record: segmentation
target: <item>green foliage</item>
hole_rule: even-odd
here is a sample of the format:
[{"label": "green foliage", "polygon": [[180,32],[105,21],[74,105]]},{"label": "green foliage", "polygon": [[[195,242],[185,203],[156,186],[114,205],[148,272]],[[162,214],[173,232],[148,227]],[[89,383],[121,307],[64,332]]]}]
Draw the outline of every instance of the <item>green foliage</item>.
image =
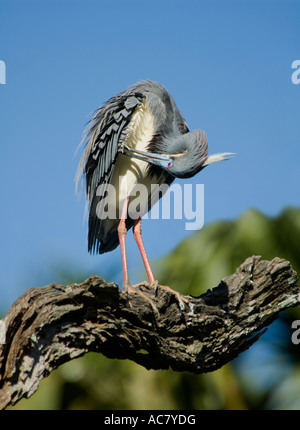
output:
[{"label": "green foliage", "polygon": [[270,218],[253,209],[246,212],[235,221],[215,223],[206,227],[181,243],[175,250],[160,263],[160,274],[159,279],[162,284],[171,285],[174,289],[187,294],[197,295],[217,285],[223,277],[232,274],[239,265],[248,257],[252,255],[260,255],[265,259],[270,260],[277,256],[289,260],[296,271],[300,273],[300,209],[288,208],[277,218]]},{"label": "green foliage", "polygon": [[[23,400],[14,408],[21,409],[228,409],[286,409],[299,408],[300,373],[299,369],[300,347],[292,344],[290,337],[291,320],[300,318],[298,309],[287,312],[256,344],[232,363],[210,374],[198,375],[168,371],[148,371],[134,363],[126,360],[110,360],[98,354],[89,354],[60,367],[41,383],[38,392],[28,400]],[[249,210],[235,221],[213,223],[185,240],[167,257],[159,263],[159,281],[185,294],[199,295],[209,288],[216,286],[222,278],[232,273],[250,255],[259,255],[268,260],[277,256],[289,260],[296,271],[300,274],[300,209],[288,208],[277,218],[268,218],[256,210]]]}]

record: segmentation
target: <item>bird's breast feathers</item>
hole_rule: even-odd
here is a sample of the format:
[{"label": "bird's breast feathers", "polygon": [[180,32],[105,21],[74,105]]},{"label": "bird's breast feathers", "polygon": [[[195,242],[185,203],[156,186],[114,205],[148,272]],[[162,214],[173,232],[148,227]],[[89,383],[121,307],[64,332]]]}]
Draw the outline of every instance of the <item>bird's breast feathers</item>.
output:
[{"label": "bird's breast feathers", "polygon": [[[132,192],[137,184],[146,185],[147,188],[151,186],[150,180],[147,177],[146,172],[148,167],[148,163],[144,161],[129,157],[121,153],[120,152],[117,158],[113,175],[111,181],[111,185],[115,186],[117,201],[120,206],[126,197]],[[142,104],[136,108],[130,122],[124,131],[122,138],[122,145],[120,146],[126,145],[130,148],[145,151],[155,132],[154,118],[151,111],[147,106],[145,99]]]},{"label": "bird's breast feathers", "polygon": [[145,151],[155,132],[155,128],[154,119],[153,113],[147,105],[146,98],[135,110],[131,118],[130,122],[123,132],[121,138],[122,143],[121,145],[121,149],[126,145],[131,148],[140,150]]}]

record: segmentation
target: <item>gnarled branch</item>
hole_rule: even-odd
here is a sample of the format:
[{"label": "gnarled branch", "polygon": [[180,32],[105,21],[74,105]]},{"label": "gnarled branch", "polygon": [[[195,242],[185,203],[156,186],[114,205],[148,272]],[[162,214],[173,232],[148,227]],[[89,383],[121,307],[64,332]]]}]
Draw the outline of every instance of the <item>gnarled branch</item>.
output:
[{"label": "gnarled branch", "polygon": [[0,405],[2,409],[24,397],[28,397],[35,392],[41,379],[61,364],[91,351],[99,352],[110,358],[130,359],[149,369],[171,369],[199,373],[213,371],[230,361],[256,341],[268,325],[275,320],[279,312],[300,303],[297,275],[287,261],[278,258],[264,262],[260,257],[254,256],[249,258],[237,269],[236,273],[222,280],[219,286],[198,297],[184,296],[179,302],[177,295],[159,286],[150,288],[146,283],[139,288],[143,295],[133,293],[125,294],[115,283],[108,283],[100,277],[93,275],[82,283],[65,286],[52,284],[41,288],[30,288],[15,302],[1,323],[1,336],[5,341],[0,347]]}]

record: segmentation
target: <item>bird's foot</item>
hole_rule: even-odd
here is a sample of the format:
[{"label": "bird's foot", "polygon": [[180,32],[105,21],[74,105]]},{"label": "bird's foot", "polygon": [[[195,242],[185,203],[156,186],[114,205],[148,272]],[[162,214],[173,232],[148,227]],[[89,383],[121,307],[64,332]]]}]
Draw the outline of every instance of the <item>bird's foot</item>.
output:
[{"label": "bird's foot", "polygon": [[175,296],[180,306],[180,310],[181,308],[182,310],[185,308],[185,304],[189,304],[189,300],[183,296],[178,292],[167,286],[162,285],[158,283],[158,281],[151,285],[157,287],[158,286],[163,289],[170,292],[171,293]]},{"label": "bird's foot", "polygon": [[124,289],[127,294],[130,293],[135,293],[142,297],[145,301],[147,301],[155,312],[159,313],[159,312],[155,304],[144,294],[139,290],[139,286],[142,285],[144,285],[144,283],[141,283],[133,285],[129,284],[124,285]]}]

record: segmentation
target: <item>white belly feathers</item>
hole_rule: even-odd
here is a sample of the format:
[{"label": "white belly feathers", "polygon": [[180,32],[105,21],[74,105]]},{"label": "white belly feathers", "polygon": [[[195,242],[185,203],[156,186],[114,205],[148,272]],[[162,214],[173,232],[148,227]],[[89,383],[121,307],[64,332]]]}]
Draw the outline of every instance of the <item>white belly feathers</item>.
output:
[{"label": "white belly feathers", "polygon": [[[148,191],[148,196],[150,195],[151,181],[147,180],[146,173],[148,166],[147,162],[130,157],[123,154],[119,153],[116,163],[111,183],[115,187],[116,195],[116,200],[117,218],[122,209],[125,198],[129,195],[135,196],[136,192],[135,191],[137,184],[141,184],[147,187]],[[155,128],[153,115],[149,108],[148,109],[145,100],[136,110],[132,117],[131,121],[128,127],[126,128],[123,143],[129,147],[143,151],[147,151],[147,147],[153,136]],[[147,206],[148,202],[148,197],[141,204]]]}]

